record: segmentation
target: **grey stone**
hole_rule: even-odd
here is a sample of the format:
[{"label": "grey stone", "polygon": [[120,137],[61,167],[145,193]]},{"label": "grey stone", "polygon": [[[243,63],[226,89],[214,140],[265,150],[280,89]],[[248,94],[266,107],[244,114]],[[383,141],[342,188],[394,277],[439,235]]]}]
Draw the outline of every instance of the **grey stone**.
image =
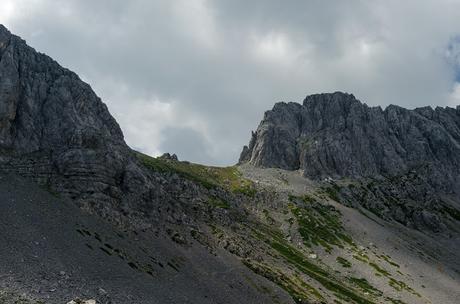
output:
[{"label": "grey stone", "polygon": [[424,165],[430,166],[437,183],[446,182],[454,184],[459,182],[460,164],[460,112],[452,108],[439,108],[434,109],[427,107],[411,110],[392,105],[383,110],[379,107],[369,107],[356,99],[353,95],[339,92],[329,94],[319,94],[307,96],[302,105],[295,103],[277,103],[271,111],[267,111],[256,132],[253,132],[249,146],[244,148],[240,158],[240,163],[248,162],[254,165],[264,167],[274,167],[292,170],[302,169],[305,176],[317,179],[329,177],[337,178],[350,177],[357,178],[366,177],[393,176]]},{"label": "grey stone", "polygon": [[[388,106],[385,110],[379,107],[370,107],[356,99],[353,95],[339,92],[307,96],[302,104],[279,102],[271,110],[266,112],[262,121],[256,131],[252,133],[249,145],[244,147],[240,157],[239,163],[248,163],[260,167],[272,167],[290,170],[302,170],[304,176],[329,184],[335,184],[334,180],[349,179],[359,181],[366,186],[353,189],[340,188],[339,194],[345,203],[356,207],[360,205],[386,219],[393,219],[405,225],[435,231],[442,231],[446,226],[442,223],[444,203],[443,196],[453,197],[455,201],[460,201],[460,113],[459,108],[426,107],[409,110],[393,105]],[[368,191],[369,184],[372,191]]]},{"label": "grey stone", "polygon": [[0,170],[17,172],[83,203],[91,205],[93,201],[114,203],[120,199],[119,187],[130,158],[130,150],[124,141],[120,127],[107,110],[106,106],[87,84],[82,81],[76,74],[62,67],[48,56],[38,53],[18,37],[13,35],[1,25],[0,30],[0,151]]}]

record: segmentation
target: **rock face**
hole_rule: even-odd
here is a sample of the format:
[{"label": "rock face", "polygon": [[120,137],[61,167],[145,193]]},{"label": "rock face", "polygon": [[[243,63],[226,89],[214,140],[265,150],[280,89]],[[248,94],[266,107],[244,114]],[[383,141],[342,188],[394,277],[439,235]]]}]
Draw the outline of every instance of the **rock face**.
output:
[{"label": "rock face", "polygon": [[74,73],[62,67],[48,56],[38,53],[18,37],[13,35],[4,27],[0,26],[0,171],[12,171],[31,178],[84,204],[93,204],[97,202],[108,202],[115,203],[120,200],[121,195],[120,190],[123,185],[130,155],[130,150],[124,141],[122,131],[103,103],[92,90],[89,85],[85,83]]},{"label": "rock face", "polygon": [[458,185],[460,169],[460,108],[434,108],[427,107],[410,110],[392,105],[383,110],[379,107],[369,107],[359,101],[351,94],[337,92],[330,94],[319,94],[306,97],[302,105],[295,103],[277,103],[271,111],[267,111],[256,132],[252,136],[249,146],[244,148],[240,158],[240,163],[248,162],[256,166],[265,167],[274,167],[291,170],[302,169],[305,176],[317,179],[326,177],[341,178],[347,177],[352,178],[390,176],[395,176],[425,166],[430,168],[425,169],[437,186],[445,187],[447,181],[450,186]]},{"label": "rock face", "polygon": [[[329,94],[319,94],[307,96],[302,105],[297,103],[277,103],[272,110],[267,111],[256,132],[253,132],[249,146],[245,146],[240,157],[239,163],[248,163],[260,167],[272,167],[290,170],[302,170],[304,176],[333,186],[329,188],[334,193],[333,197],[356,208],[364,208],[387,220],[395,220],[407,226],[422,230],[439,232],[446,228],[445,219],[456,215],[449,211],[459,207],[460,197],[460,108],[435,108],[427,107],[410,110],[392,105],[383,110],[379,107],[370,107],[362,103],[350,94],[336,92]],[[353,181],[351,185],[338,185],[334,180]]]}]

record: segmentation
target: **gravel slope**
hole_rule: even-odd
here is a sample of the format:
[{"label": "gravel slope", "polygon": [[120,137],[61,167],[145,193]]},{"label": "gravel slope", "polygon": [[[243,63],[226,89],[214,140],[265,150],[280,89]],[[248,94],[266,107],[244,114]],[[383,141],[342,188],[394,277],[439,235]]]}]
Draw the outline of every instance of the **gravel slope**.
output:
[{"label": "gravel slope", "polygon": [[[358,261],[353,257],[357,252],[346,248],[336,248],[330,253],[318,247],[312,249],[321,261],[348,276],[367,279],[369,283],[390,297],[408,303],[459,304],[460,294],[460,234],[453,231],[448,235],[440,233],[421,232],[404,226],[397,223],[384,221],[363,209],[361,213],[357,209],[347,207],[329,198],[328,202],[341,212],[343,225],[346,231],[359,246],[363,255],[389,273],[389,276],[377,276],[374,268],[369,267],[369,262],[365,263]],[[314,196],[321,184],[302,177],[301,172],[270,168],[258,168],[244,163],[239,169],[245,177],[255,181],[260,187],[271,190],[300,196],[306,194]],[[397,290],[389,284],[390,277],[408,285],[415,292],[410,292],[406,290]],[[344,258],[352,263],[352,268],[343,268],[337,262],[337,257]]]},{"label": "gravel slope", "polygon": [[225,252],[219,252],[218,256],[212,255],[200,245],[181,246],[160,235],[156,236],[148,231],[126,232],[114,230],[110,225],[102,223],[100,219],[87,215],[70,203],[19,177],[1,175],[0,180],[0,243],[0,290],[18,295],[25,294],[28,298],[43,300],[47,303],[65,303],[76,297],[85,298],[95,298],[101,303],[273,303],[273,296],[262,293],[254,288],[252,282],[270,287],[284,303],[292,303],[291,299],[275,285],[261,277],[255,275],[230,255]]}]

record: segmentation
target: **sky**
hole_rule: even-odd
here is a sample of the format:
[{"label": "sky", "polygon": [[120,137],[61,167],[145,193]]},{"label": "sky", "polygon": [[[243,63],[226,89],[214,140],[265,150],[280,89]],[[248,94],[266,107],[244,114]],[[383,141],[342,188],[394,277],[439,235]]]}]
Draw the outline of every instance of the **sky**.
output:
[{"label": "sky", "polygon": [[301,101],[309,94],[339,91],[351,93],[370,106],[395,104],[410,108],[422,106],[455,106],[460,104],[460,1],[448,0],[366,0],[360,1],[328,0],[277,0],[0,0],[0,22],[39,51],[48,54],[64,66],[78,73],[105,102],[123,130],[127,143],[133,148],[154,156],[167,152],[176,153],[180,159],[212,165],[230,165],[236,163],[243,145],[248,143],[251,131],[256,129],[265,111],[271,109],[277,101]]}]

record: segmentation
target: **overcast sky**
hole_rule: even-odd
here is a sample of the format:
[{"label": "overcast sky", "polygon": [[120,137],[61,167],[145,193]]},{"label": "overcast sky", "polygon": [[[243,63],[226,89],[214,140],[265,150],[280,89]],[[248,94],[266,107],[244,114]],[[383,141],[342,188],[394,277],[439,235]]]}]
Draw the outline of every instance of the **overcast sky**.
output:
[{"label": "overcast sky", "polygon": [[243,145],[249,141],[250,131],[256,128],[265,111],[278,101],[302,101],[307,94],[337,91],[349,92],[368,105],[396,104],[410,108],[427,105],[452,106],[460,103],[460,43],[460,1],[447,0],[415,1],[385,0],[344,1],[201,0],[0,0],[0,22],[39,51],[46,53],[87,81],[104,101],[123,129],[127,142],[134,148],[152,155],[168,152],[178,153],[179,158],[202,163],[223,165],[235,163]]}]

